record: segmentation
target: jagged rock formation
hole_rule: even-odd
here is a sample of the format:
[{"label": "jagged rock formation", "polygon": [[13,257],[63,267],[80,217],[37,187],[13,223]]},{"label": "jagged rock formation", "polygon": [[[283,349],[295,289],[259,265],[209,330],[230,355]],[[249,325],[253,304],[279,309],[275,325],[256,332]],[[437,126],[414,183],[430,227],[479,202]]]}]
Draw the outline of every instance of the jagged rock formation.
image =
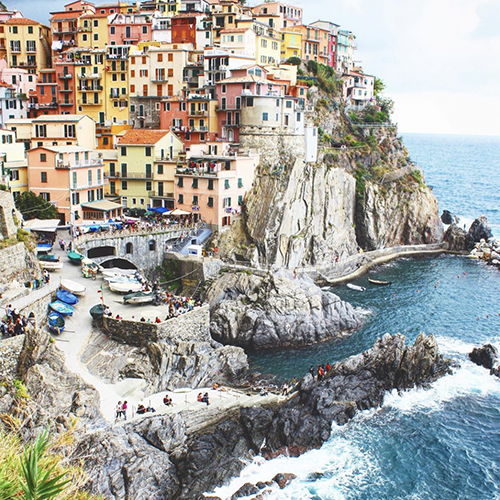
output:
[{"label": "jagged rock formation", "polygon": [[206,425],[197,428],[191,424],[189,419],[165,415],[152,416],[112,431],[102,430],[86,437],[77,451],[90,457],[91,483],[92,489],[111,499],[131,497],[138,500],[167,498],[200,499],[203,492],[223,483],[239,472],[244,465],[241,460],[260,452],[262,444],[266,443],[266,451],[272,454],[287,447],[297,453],[319,446],[329,438],[332,422],[343,424],[359,410],[380,406],[387,391],[427,385],[449,371],[449,362],[439,355],[434,337],[421,334],[413,346],[405,346],[404,337],[387,335],[378,341],[372,349],[334,365],[331,371],[321,382],[314,381],[309,374],[303,379],[296,397],[283,404],[241,408],[225,414],[206,414]]},{"label": "jagged rock formation", "polygon": [[443,231],[438,215],[438,206],[437,201],[430,189],[423,186],[415,186],[411,189],[402,189],[400,184],[394,183],[384,186],[370,182],[365,188],[363,196],[358,198],[356,212],[356,232],[358,244],[366,250],[374,250],[378,248],[400,245],[421,244],[428,244],[440,241]]},{"label": "jagged rock formation", "polygon": [[467,234],[467,250],[469,251],[473,249],[475,245],[475,243],[479,242],[483,239],[487,242],[492,236],[492,232],[488,224],[488,219],[484,215],[474,220]]},{"label": "jagged rock formation", "polygon": [[116,342],[98,332],[94,332],[91,340],[82,354],[82,360],[86,365],[90,372],[109,383],[117,383],[126,378],[145,380],[147,394],[156,393],[165,390],[174,390],[180,387],[203,387],[210,386],[215,382],[222,384],[235,383],[242,379],[248,369],[248,360],[242,348],[204,342],[188,342],[152,343],[143,348],[134,347]]},{"label": "jagged rock formation", "polygon": [[483,367],[491,370],[496,363],[498,356],[497,351],[494,346],[490,344],[486,344],[479,348],[474,348],[472,352],[469,354],[469,358],[476,364]]},{"label": "jagged rock formation", "polygon": [[448,250],[455,252],[465,252],[467,247],[467,235],[466,231],[461,228],[454,223],[452,223],[448,228],[445,233],[443,239],[448,245]]},{"label": "jagged rock formation", "polygon": [[441,216],[441,220],[443,223],[448,225],[453,224],[458,224],[459,222],[459,218],[447,210],[444,210]]},{"label": "jagged rock formation", "polygon": [[[271,265],[290,268],[329,265],[334,259],[355,254],[358,246],[368,250],[399,245],[434,243],[440,241],[443,231],[436,200],[431,190],[424,184],[421,171],[413,165],[394,127],[366,128],[348,122],[339,103],[320,93],[316,101],[315,114],[311,116],[327,144],[324,152],[320,150],[317,163],[307,163],[294,141],[288,144],[286,136],[262,137],[260,144],[255,137],[242,139],[248,147],[256,148],[263,153],[254,186],[246,195],[243,220],[218,238],[216,244],[224,257],[248,261],[262,266]],[[323,101],[329,101],[332,106],[325,105]]]},{"label": "jagged rock formation", "polygon": [[323,291],[309,279],[305,277],[290,279],[282,275],[269,274],[265,279],[244,273],[236,273],[228,276],[224,275],[212,285],[207,295],[211,308],[211,333],[213,338],[224,344],[236,345],[252,350],[279,347],[306,345],[341,336],[361,326],[361,315],[350,305],[331,292]]}]

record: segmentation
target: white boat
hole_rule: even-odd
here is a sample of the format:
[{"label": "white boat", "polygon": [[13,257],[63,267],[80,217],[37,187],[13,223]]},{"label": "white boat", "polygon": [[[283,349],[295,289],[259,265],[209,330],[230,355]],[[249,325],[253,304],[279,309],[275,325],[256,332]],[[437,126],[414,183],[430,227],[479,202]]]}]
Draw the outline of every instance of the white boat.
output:
[{"label": "white boat", "polygon": [[127,269],[113,268],[107,269],[101,268],[102,275],[105,277],[114,278],[112,277],[125,276],[134,276],[137,271],[132,269]]},{"label": "white boat", "polygon": [[347,287],[348,287],[354,290],[360,291],[364,291],[366,290],[365,287],[359,286],[351,283],[347,283]]},{"label": "white boat", "polygon": [[51,271],[61,270],[63,266],[63,263],[59,261],[39,261],[42,268]]},{"label": "white boat", "polygon": [[155,299],[155,294],[151,292],[145,292],[139,291],[141,292],[137,292],[125,295],[123,299],[124,303],[135,304],[140,304],[153,302]]},{"label": "white boat", "polygon": [[138,292],[142,290],[142,284],[138,282],[132,282],[109,282],[109,287],[111,291],[121,293],[129,293]]},{"label": "white boat", "polygon": [[61,284],[60,282],[61,288],[62,288],[76,295],[84,295],[86,291],[86,287],[85,286],[73,281],[66,279],[61,279]]}]

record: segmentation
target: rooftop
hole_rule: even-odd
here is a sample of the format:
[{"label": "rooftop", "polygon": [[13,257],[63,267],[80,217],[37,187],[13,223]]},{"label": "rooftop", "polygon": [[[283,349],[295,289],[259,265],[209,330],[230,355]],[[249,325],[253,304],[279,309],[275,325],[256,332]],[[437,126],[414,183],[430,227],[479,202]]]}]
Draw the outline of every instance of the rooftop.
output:
[{"label": "rooftop", "polygon": [[33,122],[77,122],[86,117],[88,115],[66,114],[64,115],[43,115],[33,119]]},{"label": "rooftop", "polygon": [[155,144],[166,135],[170,132],[166,130],[137,129],[136,129],[128,130],[119,140],[118,144],[123,145],[153,145]]}]

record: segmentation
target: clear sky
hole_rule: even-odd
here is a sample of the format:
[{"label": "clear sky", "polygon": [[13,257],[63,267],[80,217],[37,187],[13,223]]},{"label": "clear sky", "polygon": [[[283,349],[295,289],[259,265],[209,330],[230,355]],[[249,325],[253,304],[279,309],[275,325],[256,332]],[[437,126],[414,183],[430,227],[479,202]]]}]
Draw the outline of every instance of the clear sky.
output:
[{"label": "clear sky", "polygon": [[[356,59],[362,61],[365,72],[383,78],[387,88],[386,93],[396,101],[394,120],[399,124],[400,132],[500,135],[500,0],[297,0],[290,3],[304,8],[304,22],[310,22],[320,19],[330,20],[353,32],[357,38],[358,49]],[[68,0],[6,0],[7,7],[20,9],[25,16],[48,23],[48,11],[61,10]],[[254,5],[261,2],[250,0],[249,4]]]}]

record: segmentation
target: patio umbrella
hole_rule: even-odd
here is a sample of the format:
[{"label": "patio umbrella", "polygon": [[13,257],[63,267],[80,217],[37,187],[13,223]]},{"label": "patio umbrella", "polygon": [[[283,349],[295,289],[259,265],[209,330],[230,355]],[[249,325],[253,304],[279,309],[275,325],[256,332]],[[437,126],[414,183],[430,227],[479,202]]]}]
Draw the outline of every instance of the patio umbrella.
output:
[{"label": "patio umbrella", "polygon": [[171,212],[170,211],[170,215],[178,216],[185,215],[190,215],[191,213],[192,212],[185,211],[181,209],[176,209]]}]

